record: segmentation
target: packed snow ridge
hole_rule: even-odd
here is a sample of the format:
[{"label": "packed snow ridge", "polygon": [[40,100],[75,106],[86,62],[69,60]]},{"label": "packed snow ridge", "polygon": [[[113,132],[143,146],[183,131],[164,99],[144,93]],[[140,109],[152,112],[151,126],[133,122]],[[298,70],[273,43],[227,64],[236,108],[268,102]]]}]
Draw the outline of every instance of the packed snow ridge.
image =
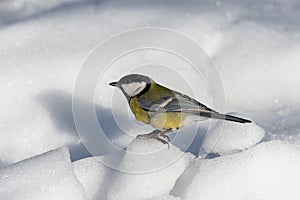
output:
[{"label": "packed snow ridge", "polygon": [[[234,145],[228,140],[221,140],[222,147],[226,146],[226,150],[235,150],[239,148],[239,152],[231,151],[225,151],[231,153],[214,159],[196,158],[190,153],[183,152],[173,145],[169,148],[157,140],[141,138],[132,141],[115,166],[108,166],[106,160],[107,156],[93,157],[87,158],[71,163],[67,148],[58,149],[11,165],[0,170],[0,197],[7,200],[24,199],[32,200],[45,199],[108,199],[112,200],[123,199],[223,199],[233,200],[238,199],[265,199],[272,200],[289,198],[295,200],[300,198],[300,193],[298,189],[298,181],[300,177],[300,145],[286,141],[275,140],[261,143],[255,145],[252,141],[259,141],[264,133],[256,124],[239,126],[230,122],[223,127],[233,126],[232,131],[237,137],[246,134],[248,138],[249,148],[244,149],[246,143],[241,136],[241,146]],[[220,148],[222,155],[224,148]],[[221,128],[216,125],[216,129]],[[253,136],[251,139],[249,134]]]}]

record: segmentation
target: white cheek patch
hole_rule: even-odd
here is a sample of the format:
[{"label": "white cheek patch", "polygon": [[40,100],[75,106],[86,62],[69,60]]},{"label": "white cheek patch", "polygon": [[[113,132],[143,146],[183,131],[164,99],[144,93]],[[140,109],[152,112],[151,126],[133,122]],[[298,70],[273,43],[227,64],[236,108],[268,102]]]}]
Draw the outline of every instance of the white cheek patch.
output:
[{"label": "white cheek patch", "polygon": [[127,84],[122,84],[121,86],[125,92],[128,96],[134,96],[140,93],[146,86],[146,82],[135,82]]}]

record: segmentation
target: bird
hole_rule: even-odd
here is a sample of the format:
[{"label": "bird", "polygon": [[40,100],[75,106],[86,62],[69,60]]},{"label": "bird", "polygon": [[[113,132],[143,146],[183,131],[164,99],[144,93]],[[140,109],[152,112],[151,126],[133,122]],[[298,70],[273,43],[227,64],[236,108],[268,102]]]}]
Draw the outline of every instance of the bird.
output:
[{"label": "bird", "polygon": [[119,81],[109,83],[109,85],[119,88],[125,96],[131,110],[137,121],[150,125],[155,129],[151,133],[136,136],[139,137],[153,138],[163,143],[169,145],[170,139],[166,134],[188,126],[195,122],[205,120],[210,118],[215,119],[226,120],[239,123],[251,123],[251,120],[225,114],[221,114],[190,97],[177,91],[168,88],[155,82],[152,78],[139,74],[131,74],[123,76]]}]

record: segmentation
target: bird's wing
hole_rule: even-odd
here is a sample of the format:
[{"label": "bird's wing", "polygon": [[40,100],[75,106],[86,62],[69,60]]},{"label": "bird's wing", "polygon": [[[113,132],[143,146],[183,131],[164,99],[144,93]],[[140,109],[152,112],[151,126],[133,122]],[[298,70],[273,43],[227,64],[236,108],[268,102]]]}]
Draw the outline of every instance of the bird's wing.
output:
[{"label": "bird's wing", "polygon": [[158,101],[153,102],[143,98],[139,99],[140,105],[144,110],[149,111],[156,111],[156,112],[160,110],[164,112],[177,112],[194,113],[207,112],[211,112],[215,113],[215,111],[209,108],[192,98],[186,95],[174,91],[174,95],[165,96]]},{"label": "bird's wing", "polygon": [[178,92],[175,92],[175,97],[164,107],[167,111],[171,111],[176,112],[178,111],[190,113],[209,112],[216,112],[214,111],[203,104],[202,104],[196,100],[186,95],[182,94]]}]

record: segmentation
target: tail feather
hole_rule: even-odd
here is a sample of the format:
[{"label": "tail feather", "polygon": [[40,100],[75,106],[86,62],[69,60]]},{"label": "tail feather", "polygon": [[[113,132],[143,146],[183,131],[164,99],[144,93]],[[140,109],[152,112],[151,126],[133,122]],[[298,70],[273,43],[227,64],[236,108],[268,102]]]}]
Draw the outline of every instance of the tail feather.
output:
[{"label": "tail feather", "polygon": [[210,118],[221,119],[235,122],[244,123],[250,123],[253,122],[247,119],[244,119],[242,118],[229,115],[217,113],[202,112],[201,111],[200,116],[208,117]]}]

